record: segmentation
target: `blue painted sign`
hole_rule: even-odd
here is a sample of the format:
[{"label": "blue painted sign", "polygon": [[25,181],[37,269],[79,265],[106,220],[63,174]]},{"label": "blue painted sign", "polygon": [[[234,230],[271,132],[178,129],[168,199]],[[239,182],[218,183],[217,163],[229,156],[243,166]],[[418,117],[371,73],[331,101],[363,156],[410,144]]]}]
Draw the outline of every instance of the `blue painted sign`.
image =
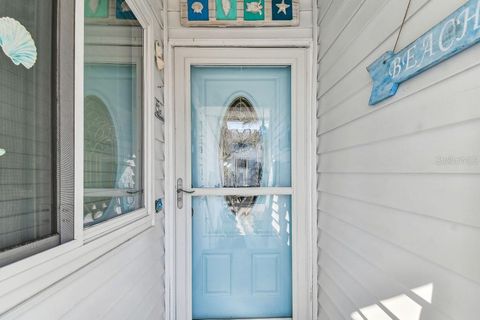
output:
[{"label": "blue painted sign", "polygon": [[188,0],[187,3],[188,8],[187,10],[188,14],[187,14],[189,22],[190,21],[208,21],[209,19],[209,1],[207,0]]},{"label": "blue painted sign", "polygon": [[370,99],[370,105],[374,105],[386,99],[395,95],[400,84],[476,44],[480,41],[480,0],[471,0],[415,41],[399,52],[388,51],[367,68],[373,82],[373,87]]},{"label": "blue painted sign", "polygon": [[293,5],[292,0],[272,0],[272,20],[292,20],[293,18]]},{"label": "blue painted sign", "polygon": [[116,18],[122,20],[136,20],[136,18],[133,12],[125,0],[116,0]]}]

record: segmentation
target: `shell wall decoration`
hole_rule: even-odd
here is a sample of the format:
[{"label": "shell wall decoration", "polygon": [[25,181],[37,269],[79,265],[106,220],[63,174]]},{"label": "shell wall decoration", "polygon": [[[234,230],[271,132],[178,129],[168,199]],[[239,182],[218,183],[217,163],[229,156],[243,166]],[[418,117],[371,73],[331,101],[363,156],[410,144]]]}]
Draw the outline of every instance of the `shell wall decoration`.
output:
[{"label": "shell wall decoration", "polygon": [[29,69],[33,67],[37,59],[37,51],[34,40],[31,35],[23,25],[15,19],[7,17],[0,17],[0,46],[5,54],[5,55],[9,57],[14,64],[18,65],[22,64],[25,68]]},{"label": "shell wall decoration", "polygon": [[99,2],[99,0],[90,0],[89,7],[90,8],[92,12],[96,12],[98,8]]},{"label": "shell wall decoration", "polygon": [[221,6],[224,15],[227,16],[229,15],[232,5],[230,0],[222,0],[222,8]]},{"label": "shell wall decoration", "polygon": [[183,26],[190,27],[224,27],[279,26],[297,26],[299,23],[299,0],[181,0],[181,22]]}]

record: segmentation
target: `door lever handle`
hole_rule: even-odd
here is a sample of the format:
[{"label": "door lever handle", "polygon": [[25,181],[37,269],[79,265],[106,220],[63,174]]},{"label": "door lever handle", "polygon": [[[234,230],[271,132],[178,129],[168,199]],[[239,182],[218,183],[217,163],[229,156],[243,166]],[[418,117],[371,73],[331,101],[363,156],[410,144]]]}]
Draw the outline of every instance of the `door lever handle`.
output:
[{"label": "door lever handle", "polygon": [[183,198],[184,194],[192,194],[196,191],[187,190],[183,189],[183,182],[182,178],[178,178],[177,181],[176,191],[177,195],[177,207],[178,209],[182,209],[183,207]]},{"label": "door lever handle", "polygon": [[181,193],[192,194],[196,192],[194,190],[188,191],[189,190],[185,190],[182,188],[178,188],[177,190],[177,194]]},{"label": "door lever handle", "polygon": [[141,190],[137,190],[133,191],[127,191],[127,194],[134,195],[132,194],[137,194],[141,192]]}]

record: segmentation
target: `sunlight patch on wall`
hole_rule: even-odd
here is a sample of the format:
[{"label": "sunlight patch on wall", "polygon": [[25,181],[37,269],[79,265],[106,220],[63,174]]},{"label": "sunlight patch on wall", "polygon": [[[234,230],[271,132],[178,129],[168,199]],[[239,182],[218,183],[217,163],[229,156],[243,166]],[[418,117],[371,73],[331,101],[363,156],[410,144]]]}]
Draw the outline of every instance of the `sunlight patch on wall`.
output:
[{"label": "sunlight patch on wall", "polygon": [[[381,305],[389,311],[397,320],[420,320],[422,312],[422,306],[409,297],[405,293],[397,296],[383,300],[376,304],[359,309],[351,314],[351,320],[393,320],[380,306]],[[430,304],[432,303],[433,297],[433,283],[428,284],[411,290],[414,293]]]},{"label": "sunlight patch on wall", "polygon": [[[376,304],[371,306],[370,306],[360,309],[360,313],[364,315],[366,319],[377,320],[392,320],[392,318],[385,313],[385,311]],[[352,319],[354,319],[353,316]]]},{"label": "sunlight patch on wall", "polygon": [[421,313],[422,309],[422,306],[418,304],[410,298],[404,294],[388,299],[382,301],[381,303],[389,310],[400,320],[420,320]]},{"label": "sunlight patch on wall", "polygon": [[351,316],[352,320],[364,320],[364,318],[357,312],[353,312]]},{"label": "sunlight patch on wall", "polygon": [[413,289],[411,291],[420,297],[427,302],[431,304],[433,300],[433,287],[434,289],[433,283],[432,283]]}]

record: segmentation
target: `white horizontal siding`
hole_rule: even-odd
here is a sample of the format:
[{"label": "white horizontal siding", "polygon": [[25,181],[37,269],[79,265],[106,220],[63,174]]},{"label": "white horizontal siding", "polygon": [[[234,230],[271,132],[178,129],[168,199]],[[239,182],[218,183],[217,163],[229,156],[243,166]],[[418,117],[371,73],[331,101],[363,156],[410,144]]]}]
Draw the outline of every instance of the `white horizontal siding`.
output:
[{"label": "white horizontal siding", "polygon": [[164,272],[163,221],[159,216],[157,226],[144,232],[71,275],[28,301],[5,318],[18,319],[101,319],[162,319],[164,312],[164,289],[163,276]]},{"label": "white horizontal siding", "polygon": [[[318,263],[319,308],[318,319],[350,319],[463,320],[478,318],[480,290],[480,221],[479,217],[480,163],[480,115],[477,101],[480,93],[479,45],[401,85],[398,94],[373,108],[367,105],[372,85],[366,67],[386,51],[393,48],[408,1],[387,0],[343,1],[318,0],[318,107],[317,118],[319,252]],[[396,50],[403,48],[463,4],[464,0],[413,0]],[[431,303],[415,293],[415,289],[426,285],[433,285],[433,295]],[[420,319],[401,317],[408,308],[421,308]],[[391,303],[390,298],[395,298],[403,309],[400,313]]]}]

